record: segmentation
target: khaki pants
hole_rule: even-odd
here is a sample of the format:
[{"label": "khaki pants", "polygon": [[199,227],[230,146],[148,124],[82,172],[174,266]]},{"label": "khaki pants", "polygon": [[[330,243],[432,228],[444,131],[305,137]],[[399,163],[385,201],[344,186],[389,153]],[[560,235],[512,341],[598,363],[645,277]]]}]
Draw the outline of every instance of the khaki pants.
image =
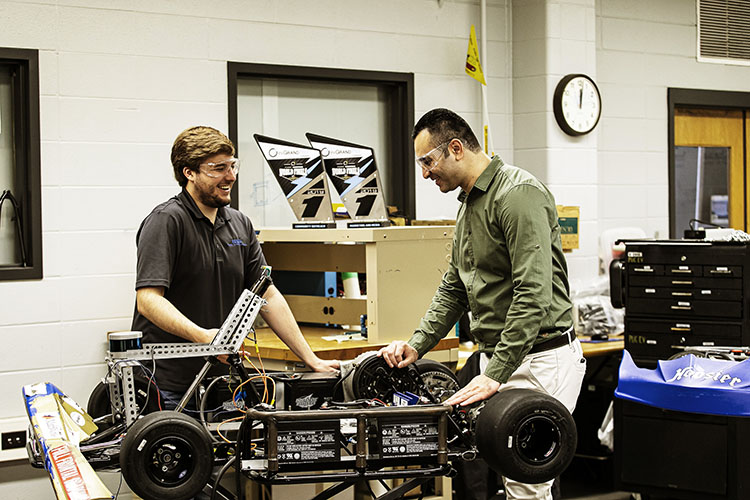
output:
[{"label": "khaki pants", "polygon": [[[505,384],[501,385],[499,391],[515,388],[533,389],[546,393],[558,400],[572,413],[575,408],[585,372],[586,364],[580,343],[576,338],[572,343],[543,352],[530,354],[525,357],[519,367]],[[553,481],[537,484],[524,484],[503,477],[507,500],[552,500],[551,490]],[[480,364],[480,373],[483,373],[489,358],[483,354]]]}]

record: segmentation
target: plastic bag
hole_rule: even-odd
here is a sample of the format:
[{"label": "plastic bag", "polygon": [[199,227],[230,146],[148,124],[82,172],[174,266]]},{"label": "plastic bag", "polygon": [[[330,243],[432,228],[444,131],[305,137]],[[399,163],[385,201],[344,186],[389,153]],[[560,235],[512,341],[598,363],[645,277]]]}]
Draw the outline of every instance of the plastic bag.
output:
[{"label": "plastic bag", "polygon": [[577,335],[590,336],[617,335],[624,331],[624,309],[614,309],[611,303],[609,293],[609,280],[606,275],[582,286],[572,287],[571,294],[571,299],[573,306],[574,326]]}]

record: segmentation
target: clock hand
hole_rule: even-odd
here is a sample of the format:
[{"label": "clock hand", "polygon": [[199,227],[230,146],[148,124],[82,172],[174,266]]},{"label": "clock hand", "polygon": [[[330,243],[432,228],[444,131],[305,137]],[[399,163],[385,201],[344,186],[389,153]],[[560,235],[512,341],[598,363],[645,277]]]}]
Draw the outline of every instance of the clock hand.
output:
[{"label": "clock hand", "polygon": [[579,110],[582,106],[582,102],[583,88],[579,89]]}]

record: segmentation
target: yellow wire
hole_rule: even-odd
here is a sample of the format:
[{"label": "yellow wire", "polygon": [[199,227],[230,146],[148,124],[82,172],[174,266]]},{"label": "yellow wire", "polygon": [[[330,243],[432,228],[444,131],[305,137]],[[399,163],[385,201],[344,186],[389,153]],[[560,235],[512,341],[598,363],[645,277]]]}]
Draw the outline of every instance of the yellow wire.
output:
[{"label": "yellow wire", "polygon": [[232,400],[234,405],[236,409],[243,413],[247,413],[246,411],[239,408],[236,403],[236,398],[240,388],[241,388],[246,384],[251,381],[259,378],[269,379],[273,385],[273,389],[274,399],[275,401],[276,383],[272,378],[265,375],[256,375],[258,376],[251,377],[244,381],[239,385],[237,387],[234,391]]},{"label": "yellow wire", "polygon": [[259,375],[259,376],[263,377],[264,389],[263,397],[261,402],[266,403],[268,392],[266,380],[266,375],[255,367],[255,366],[252,362],[251,358],[246,355],[248,354],[244,354],[244,358],[256,371]]}]

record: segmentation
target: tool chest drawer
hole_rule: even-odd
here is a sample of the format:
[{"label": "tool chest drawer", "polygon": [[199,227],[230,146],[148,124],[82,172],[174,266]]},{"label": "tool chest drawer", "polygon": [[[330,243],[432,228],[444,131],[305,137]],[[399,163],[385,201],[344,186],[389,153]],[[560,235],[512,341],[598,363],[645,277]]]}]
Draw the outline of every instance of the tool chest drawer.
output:
[{"label": "tool chest drawer", "polygon": [[744,281],[740,278],[693,277],[684,277],[672,276],[674,277],[637,275],[628,277],[628,283],[630,287],[646,286],[650,287],[654,286],[682,288],[705,288],[738,289],[742,289]]},{"label": "tool chest drawer", "polygon": [[733,341],[739,342],[743,331],[743,325],[739,322],[726,322],[682,320],[661,320],[626,316],[625,328],[627,333],[663,335],[668,334],[678,334],[689,339],[697,339],[696,342],[700,342],[704,339],[716,339],[722,342]]},{"label": "tool chest drawer", "polygon": [[685,317],[701,316],[739,319],[742,315],[742,301],[734,301],[702,300],[689,297],[676,297],[667,299],[634,298],[628,300],[628,311],[632,313],[638,313]]},{"label": "tool chest drawer", "polygon": [[629,291],[629,296],[636,298],[670,298],[678,300],[688,299],[714,301],[715,300],[736,301],[741,303],[742,299],[742,293],[740,288],[732,289],[710,288],[696,287],[687,289],[683,288],[673,287],[640,286],[640,287],[632,286]]},{"label": "tool chest drawer", "polygon": [[626,315],[625,326],[625,345],[634,360],[638,360],[642,366],[654,367],[657,360],[664,360],[679,352],[675,347],[696,346],[733,346],[742,344],[742,325],[738,323],[733,323],[702,321],[663,321],[644,319],[632,319]]}]

